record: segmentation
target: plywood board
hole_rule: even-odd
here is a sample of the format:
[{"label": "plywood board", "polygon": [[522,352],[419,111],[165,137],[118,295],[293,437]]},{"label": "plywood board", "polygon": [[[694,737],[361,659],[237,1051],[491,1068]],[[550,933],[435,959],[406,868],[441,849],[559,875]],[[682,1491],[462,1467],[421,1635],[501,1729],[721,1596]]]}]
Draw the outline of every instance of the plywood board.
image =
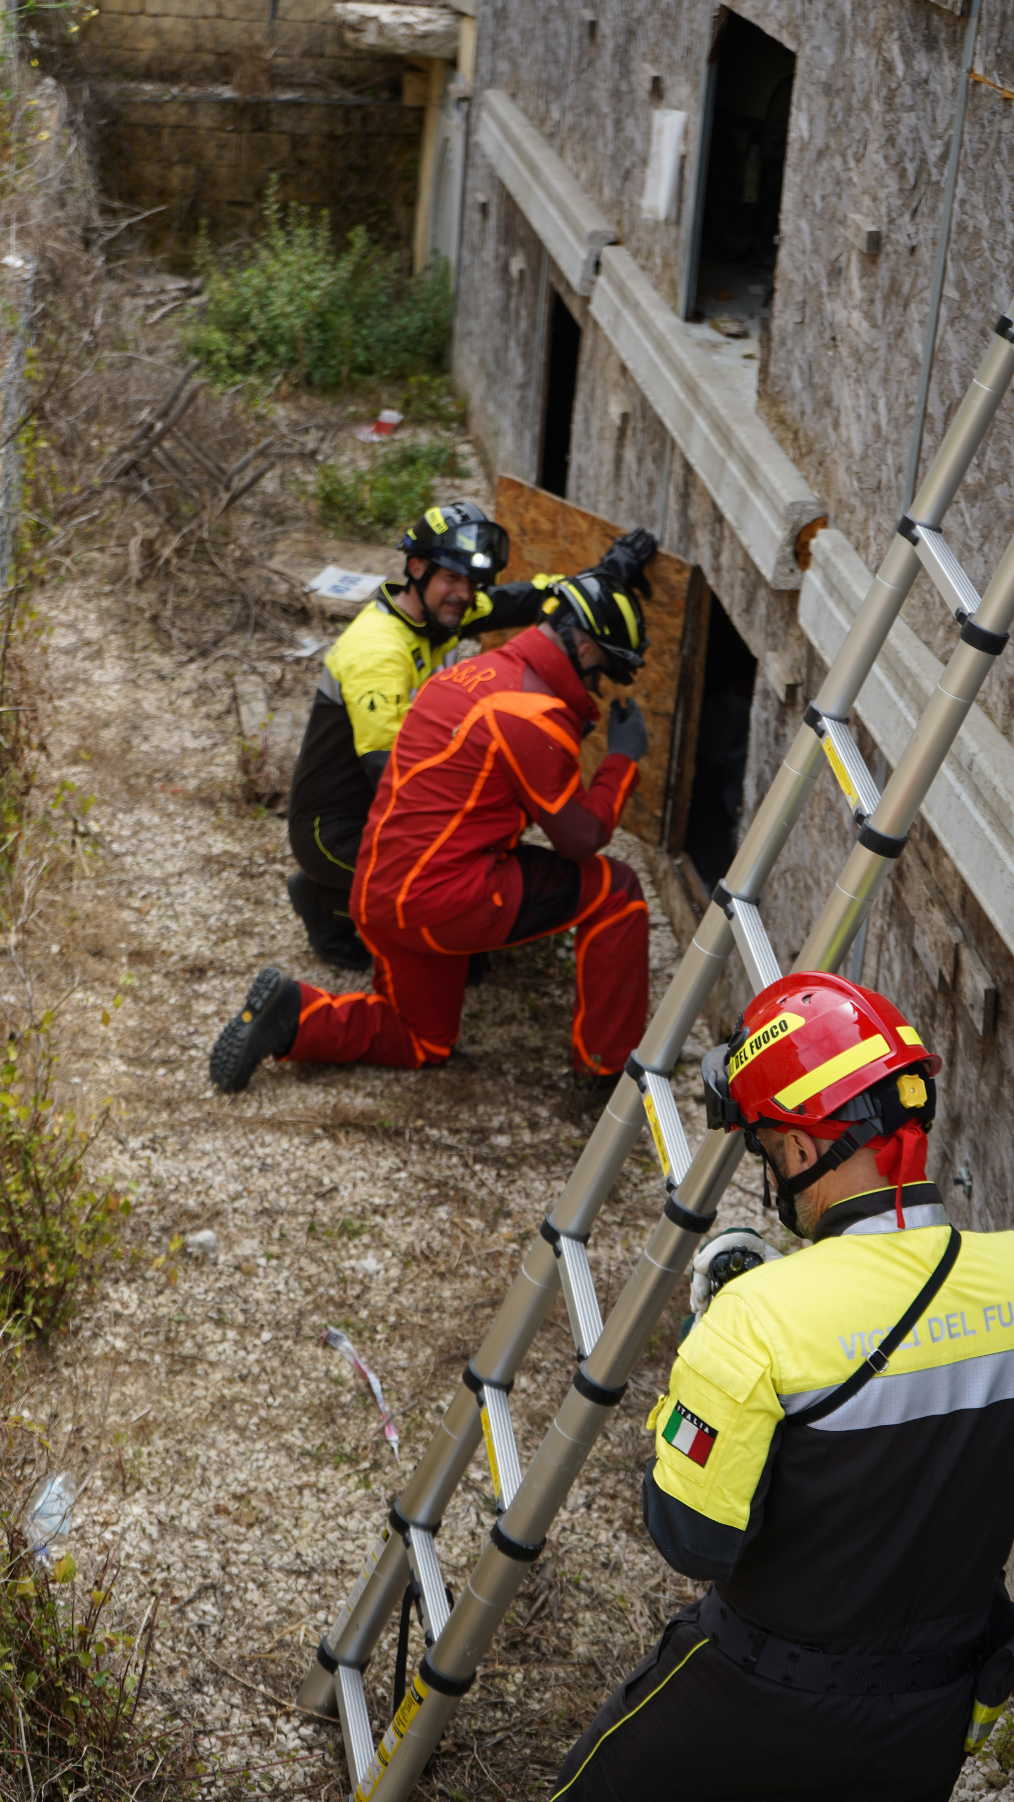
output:
[{"label": "plywood board", "polygon": [[[674,788],[674,738],[688,602],[696,574],[695,567],[669,553],[659,551],[647,571],[653,594],[644,606],[649,645],[646,661],[632,689],[615,688],[605,679],[602,686],[603,720],[585,742],[581,762],[586,783],[606,751],[605,720],[611,695],[636,698],[646,719],[650,748],[640,767],[640,783],[624,812],[623,825],[653,845],[664,841]],[[495,516],[510,534],[511,558],[502,580],[524,579],[541,572],[575,574],[594,565],[617,536],[643,521],[611,522],[512,476],[500,476],[496,486]]]}]

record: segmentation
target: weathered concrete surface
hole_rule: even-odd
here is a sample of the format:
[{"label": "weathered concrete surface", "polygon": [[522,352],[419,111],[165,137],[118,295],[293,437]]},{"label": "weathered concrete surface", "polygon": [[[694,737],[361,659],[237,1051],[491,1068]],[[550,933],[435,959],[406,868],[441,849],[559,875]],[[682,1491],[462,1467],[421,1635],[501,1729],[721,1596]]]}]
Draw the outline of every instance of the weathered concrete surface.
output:
[{"label": "weathered concrete surface", "polygon": [[372,4],[367,0],[334,0],[334,15],[342,42],[352,48],[380,53],[452,60],[456,57],[458,41],[458,16],[451,8],[438,5],[404,5],[392,0],[384,0],[379,4]]},{"label": "weathered concrete surface", "polygon": [[[880,0],[857,11],[834,0],[743,0],[735,10],[797,55],[784,181],[775,295],[759,390],[760,411],[859,552],[875,568],[899,505],[921,354],[965,22],[923,0]],[[504,88],[560,154],[571,172],[616,225],[625,248],[666,299],[676,304],[688,249],[697,141],[714,9],[709,0],[688,0],[673,12],[640,0],[606,0],[594,9],[544,9],[529,0],[488,0],[481,14],[476,86]],[[1007,153],[1012,105],[989,81],[1014,88],[1014,13],[1005,0],[984,1],[972,84],[924,443],[931,452],[981,353],[985,332],[1010,299],[1014,173]],[[954,511],[954,542],[977,582],[996,563],[1014,498],[1014,428],[1007,420],[983,451]],[[643,220],[640,206],[654,104],[688,112],[688,145],[672,221]],[[1014,708],[1014,674],[994,681],[983,703],[1006,731]],[[880,255],[867,257],[850,242],[851,214],[867,216],[883,234]],[[490,269],[478,270],[462,297],[466,308],[498,306]],[[468,193],[490,188],[490,171],[477,156]],[[942,655],[937,621],[924,628]],[[926,598],[912,603],[926,614],[940,609]]]},{"label": "weathered concrete surface", "polygon": [[81,93],[104,192],[139,212],[164,208],[148,227],[149,239],[171,249],[204,222],[216,236],[236,236],[254,228],[269,179],[276,181],[282,201],[327,208],[339,235],[360,224],[387,241],[404,242],[412,230],[423,105],[405,94],[402,58],[347,48],[329,0],[200,0],[103,0],[80,37],[70,78]]},{"label": "weathered concrete surface", "polygon": [[[512,473],[530,481],[536,478],[541,438],[541,416],[535,397],[541,383],[545,348],[545,313],[550,264],[545,248],[480,153],[473,163],[464,221],[455,353],[456,372],[469,399],[472,424],[496,473]],[[557,270],[554,278],[570,309],[580,320],[585,305],[569,288]]]},{"label": "weathered concrete surface", "polygon": [[[832,0],[742,0],[735,10],[796,54],[773,304],[760,346],[759,412],[843,533],[871,569],[880,563],[900,510],[966,21],[926,0],[873,0],[861,9]],[[659,416],[658,397],[636,381],[596,323],[596,287],[586,305],[563,280],[473,138],[466,193],[456,367],[493,466],[535,479],[545,392],[546,321],[554,286],[582,327],[567,494],[585,508],[650,525],[672,551],[696,561],[758,662],[743,813],[747,820],[774,774],[825,669],[798,622],[798,597],[768,584]],[[680,296],[690,242],[702,107],[715,6],[704,0],[660,10],[647,0],[603,0],[593,9],[545,9],[532,0],[487,0],[480,13],[476,87],[505,90],[616,228],[625,253],[672,307]],[[1010,1219],[1014,958],[931,833],[925,825],[876,908],[858,973],[893,990],[947,1059],[935,1158],[945,1181],[970,1159],[972,1194],[954,1190],[958,1218]],[[992,323],[1009,302],[1014,235],[1009,137],[1012,105],[1000,90],[1014,88],[1014,14],[1006,0],[983,0],[951,239],[923,443],[929,456],[980,360]],[[792,839],[765,897],[764,914],[783,962],[795,957],[853,841],[842,801],[828,776]],[[952,544],[980,586],[1009,536],[1014,494],[1014,406],[1009,399],[947,520]],[[687,112],[687,145],[669,221],[642,219],[640,205],[655,105]],[[919,580],[905,609],[906,622],[942,662],[954,646],[954,626],[928,582]],[[982,711],[1009,740],[1014,719],[1014,655],[993,669],[981,696]],[[878,255],[857,247],[855,219],[881,234]],[[863,738],[877,780],[889,774],[882,748]],[[730,979],[718,1006],[731,1012],[737,983]]]},{"label": "weathered concrete surface", "polygon": [[363,224],[376,237],[402,241],[410,231],[414,204],[420,113],[392,99],[352,107],[311,86],[251,95],[229,87],[106,80],[92,85],[91,101],[98,168],[104,191],[139,211],[162,206],[166,211],[151,225],[151,239],[167,243],[190,238],[202,221],[217,235],[234,235],[254,229],[269,181],[275,181],[280,200],[328,210],[339,235]]}]

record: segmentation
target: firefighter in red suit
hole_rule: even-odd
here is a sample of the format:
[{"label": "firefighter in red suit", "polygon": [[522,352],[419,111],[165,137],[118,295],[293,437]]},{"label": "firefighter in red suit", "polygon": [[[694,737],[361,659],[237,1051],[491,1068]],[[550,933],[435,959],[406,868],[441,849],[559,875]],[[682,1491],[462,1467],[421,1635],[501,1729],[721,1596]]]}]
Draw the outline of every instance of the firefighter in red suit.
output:
[{"label": "firefighter in red suit", "polygon": [[[378,789],[357,863],[351,911],[374,957],[373,991],[333,995],[269,968],[256,977],[243,1008],[223,1029],[211,1053],[211,1081],[224,1092],[243,1089],[264,1056],[330,1063],[364,1062],[409,1068],[446,1061],[456,1041],[470,955],[576,927],[576,995],[571,1030],[573,1067],[586,1080],[618,1074],[643,1032],[647,1002],[647,910],[637,877],[627,864],[601,855],[621,816],[648,742],[637,703],[611,703],[606,756],[585,790],[579,771],[580,740],[599,715],[593,696],[602,674],[628,684],[643,661],[645,632],[637,597],[594,574],[559,581],[549,590],[541,621],[498,651],[479,655],[432,675],[406,715]],[[532,822],[541,826],[554,849],[518,842]]]}]

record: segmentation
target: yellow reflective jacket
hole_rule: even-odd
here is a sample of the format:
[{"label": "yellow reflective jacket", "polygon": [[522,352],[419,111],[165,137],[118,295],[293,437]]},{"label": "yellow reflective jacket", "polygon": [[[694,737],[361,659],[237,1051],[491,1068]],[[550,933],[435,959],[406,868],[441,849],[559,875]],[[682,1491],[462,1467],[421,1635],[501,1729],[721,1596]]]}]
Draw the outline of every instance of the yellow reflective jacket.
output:
[{"label": "yellow reflective jacket", "polygon": [[362,759],[389,751],[408,707],[425,679],[459,653],[459,642],[484,631],[532,624],[541,605],[548,576],[533,580],[504,584],[477,594],[457,633],[435,644],[426,628],[400,607],[401,586],[385,581],[328,650],[292,780],[289,804],[290,828],[308,822],[327,823],[332,833],[340,826],[355,837],[363,830],[376,783],[377,771],[368,774]]},{"label": "yellow reflective jacket", "polygon": [[652,1412],[656,1456],[645,1482],[645,1522],[669,1563],[692,1576],[713,1578],[722,1597],[745,1619],[792,1640],[828,1647],[933,1645],[972,1638],[984,1620],[1014,1533],[1014,1232],[964,1233],[955,1267],[888,1365],[840,1407],[816,1422],[793,1424],[792,1415],[845,1382],[901,1318],[941,1258],[950,1231],[938,1192],[926,1183],[905,1186],[903,1231],[896,1223],[893,1188],[853,1197],[827,1211],[813,1246],[740,1275],[722,1290],[680,1347],[667,1391]]}]

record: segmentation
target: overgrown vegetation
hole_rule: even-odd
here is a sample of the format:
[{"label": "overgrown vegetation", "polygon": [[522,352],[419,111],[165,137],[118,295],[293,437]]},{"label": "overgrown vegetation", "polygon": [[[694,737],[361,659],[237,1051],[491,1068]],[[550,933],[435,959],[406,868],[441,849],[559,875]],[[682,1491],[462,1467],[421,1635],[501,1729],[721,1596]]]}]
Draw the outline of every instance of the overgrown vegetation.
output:
[{"label": "overgrown vegetation", "polygon": [[[30,281],[34,243],[52,175],[68,188],[63,169],[50,169],[50,119],[41,120],[29,78],[18,67],[10,12],[4,49],[7,87],[0,97],[0,130],[5,146],[3,189],[12,223],[4,309],[9,328],[0,373],[0,491],[5,512],[0,531],[0,925],[5,951],[4,1037],[0,1047],[0,1793],[6,1802],[57,1802],[87,1795],[91,1802],[162,1802],[186,1794],[191,1760],[167,1732],[149,1733],[137,1720],[153,1614],[136,1638],[109,1623],[114,1571],[107,1559],[90,1582],[78,1581],[73,1556],[46,1559],[28,1542],[25,1505],[50,1456],[45,1440],[15,1400],[26,1340],[53,1332],[68,1319],[88,1279],[113,1248],[122,1201],[86,1177],[86,1160],[94,1135],[56,1107],[52,1018],[34,1007],[27,935],[46,888],[65,883],[88,806],[64,784],[51,796],[39,795],[36,766],[38,716],[33,675],[41,636],[33,599],[50,546],[54,477],[43,420],[66,362],[67,346],[40,361],[23,340],[31,314],[35,334],[46,334],[47,313]],[[53,214],[48,243],[58,237]]]},{"label": "overgrown vegetation", "polygon": [[54,1056],[49,1036],[53,1016],[46,1014],[35,1028],[7,1041],[0,1050],[0,1320],[8,1331],[46,1334],[63,1325],[73,1311],[82,1288],[117,1245],[119,1218],[130,1203],[114,1190],[90,1182],[85,1170],[86,1156],[102,1124],[84,1130],[72,1114],[59,1112],[54,1101]]},{"label": "overgrown vegetation", "polygon": [[445,266],[437,264],[418,276],[404,276],[397,254],[380,250],[361,227],[350,233],[345,250],[335,252],[326,213],[316,215],[297,205],[282,206],[274,186],[265,200],[262,233],[246,256],[225,263],[204,239],[196,257],[204,288],[203,312],[186,334],[186,345],[215,383],[224,387],[250,378],[264,382],[284,373],[310,388],[330,391],[367,377],[397,381],[421,373],[440,374],[446,367],[452,311],[451,290]]},{"label": "overgrown vegetation", "polygon": [[[92,801],[67,782],[45,797],[37,793],[34,763],[37,720],[30,673],[41,630],[32,604],[35,585],[45,576],[54,480],[46,434],[39,414],[47,389],[35,349],[19,350],[18,361],[7,362],[4,404],[15,425],[0,453],[4,463],[6,504],[17,516],[1,521],[7,584],[0,598],[0,922],[13,964],[22,959],[26,934],[44,885],[69,881],[71,857],[87,842],[86,818]],[[47,1335],[65,1323],[90,1277],[115,1244],[122,1198],[87,1179],[86,1158],[99,1126],[86,1130],[55,1104],[56,1065],[50,1012],[39,1015],[31,1003],[29,982],[21,1019],[8,998],[8,1034],[0,1045],[0,1331],[7,1336]]]},{"label": "overgrown vegetation", "polygon": [[464,473],[453,444],[433,443],[408,443],[384,448],[369,468],[344,472],[331,463],[320,467],[315,491],[321,523],[346,536],[380,537],[388,535],[423,512],[433,499],[434,483],[458,478]]},{"label": "overgrown vegetation", "polygon": [[108,1553],[89,1581],[82,1578],[70,1552],[52,1554],[30,1544],[24,1521],[33,1482],[45,1460],[45,1443],[30,1421],[14,1406],[15,1358],[9,1349],[0,1362],[0,1789],[5,1802],[61,1802],[86,1797],[93,1802],[176,1802],[196,1793],[198,1777],[188,1746],[177,1729],[144,1727],[137,1719],[154,1625],[153,1605],[135,1634],[112,1625],[109,1616],[116,1570]]}]

